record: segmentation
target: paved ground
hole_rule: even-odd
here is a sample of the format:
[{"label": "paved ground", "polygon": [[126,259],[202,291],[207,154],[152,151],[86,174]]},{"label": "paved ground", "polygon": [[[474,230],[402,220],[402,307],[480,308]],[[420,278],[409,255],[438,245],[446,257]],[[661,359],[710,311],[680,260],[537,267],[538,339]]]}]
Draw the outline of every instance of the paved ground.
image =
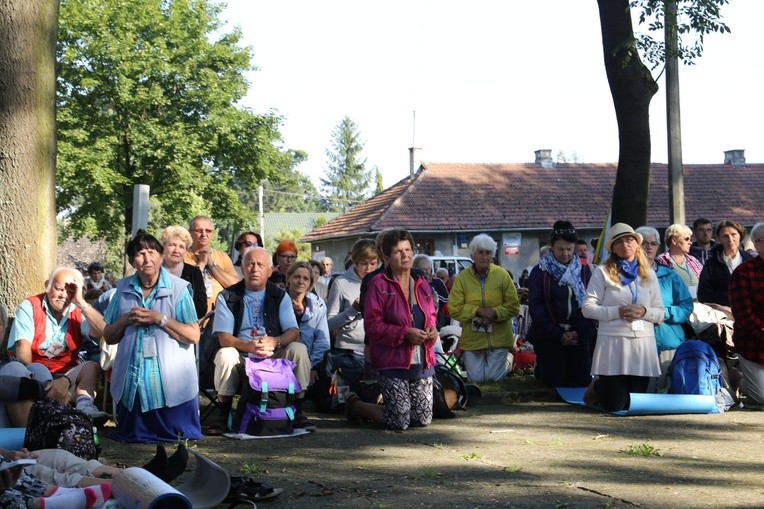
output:
[{"label": "paved ground", "polygon": [[[258,478],[285,489],[285,493],[274,500],[259,502],[259,508],[492,508],[503,507],[530,508],[686,508],[709,507],[764,508],[764,411],[740,410],[717,415],[617,417],[560,402],[548,391],[538,390],[533,380],[525,392],[495,389],[454,420],[437,420],[430,428],[394,433],[369,426],[355,427],[336,415],[316,415],[319,432],[297,438],[244,441],[209,437],[197,443],[195,448],[232,472],[248,470]],[[104,456],[112,460],[138,464],[153,453],[152,445],[120,445],[104,439]]]}]

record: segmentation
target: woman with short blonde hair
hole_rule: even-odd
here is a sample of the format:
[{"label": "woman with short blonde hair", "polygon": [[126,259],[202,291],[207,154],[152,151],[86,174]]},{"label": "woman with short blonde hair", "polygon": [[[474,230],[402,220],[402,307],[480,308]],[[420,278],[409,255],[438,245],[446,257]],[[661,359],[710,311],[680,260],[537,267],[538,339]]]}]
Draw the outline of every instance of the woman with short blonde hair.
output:
[{"label": "woman with short blonde hair", "polygon": [[654,260],[657,264],[665,266],[675,271],[684,283],[693,298],[697,297],[699,279],[703,266],[699,260],[689,254],[692,244],[692,230],[684,224],[675,223],[671,225],[666,229],[665,236],[667,251],[656,256]]}]

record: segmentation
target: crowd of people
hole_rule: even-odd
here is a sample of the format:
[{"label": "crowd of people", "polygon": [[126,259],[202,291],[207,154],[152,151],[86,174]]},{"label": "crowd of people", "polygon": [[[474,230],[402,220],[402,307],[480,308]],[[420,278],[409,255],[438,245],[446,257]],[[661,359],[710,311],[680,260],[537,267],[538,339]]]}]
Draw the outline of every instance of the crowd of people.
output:
[{"label": "crowd of people", "polygon": [[44,395],[73,405],[99,423],[108,415],[94,403],[102,366],[83,354],[86,343],[111,345],[111,395],[115,403],[117,427],[111,438],[127,442],[174,442],[180,437],[193,440],[203,438],[198,405],[198,373],[195,352],[205,326],[221,346],[214,357],[214,384],[219,414],[207,434],[227,433],[234,395],[240,393],[246,357],[289,359],[302,390],[296,397],[295,428],[316,429],[303,411],[306,392],[317,380],[319,367],[327,351],[341,348],[361,359],[365,375],[377,379],[382,405],[351,392],[345,396],[349,419],[367,418],[393,430],[429,425],[432,419],[433,377],[440,328],[458,326],[458,349],[469,382],[499,381],[511,371],[522,300],[527,305],[530,326],[520,332],[536,353],[535,377],[549,387],[588,387],[586,401],[612,411],[628,408],[630,392],[667,391],[666,371],[678,347],[691,336],[686,326],[699,305],[709,305],[734,317],[734,348],[722,354],[739,362],[742,393],[752,402],[764,405],[764,223],[755,224],[749,236],[757,252],[747,253],[740,246],[747,233],[741,225],[724,220],[714,229],[710,220],[698,219],[691,228],[677,223],[666,227],[663,242],[656,228],[619,223],[611,226],[604,246],[609,254],[598,266],[593,263],[587,244],[569,221],[557,220],[536,265],[523,272],[517,285],[509,271],[496,264],[497,242],[487,234],[477,234],[468,245],[473,266],[456,274],[434,265],[428,255],[415,253],[416,244],[408,230],[386,229],[374,239],[360,239],[351,247],[343,271],[335,272],[332,259],[298,261],[298,247],[291,241],[281,241],[272,254],[265,249],[260,234],[246,230],[235,239],[235,260],[212,246],[216,228],[208,216],[193,217],[187,229],[177,224],[164,229],[160,240],[141,229],[129,242],[126,255],[135,273],[111,284],[104,276],[104,266],[92,262],[85,277],[76,269],[61,266],[52,272],[41,294],[31,296],[18,306],[6,346],[13,359],[0,367],[0,375],[19,380],[32,379],[42,384],[35,394],[17,390],[18,399],[0,404],[0,425],[24,428],[32,401]]}]

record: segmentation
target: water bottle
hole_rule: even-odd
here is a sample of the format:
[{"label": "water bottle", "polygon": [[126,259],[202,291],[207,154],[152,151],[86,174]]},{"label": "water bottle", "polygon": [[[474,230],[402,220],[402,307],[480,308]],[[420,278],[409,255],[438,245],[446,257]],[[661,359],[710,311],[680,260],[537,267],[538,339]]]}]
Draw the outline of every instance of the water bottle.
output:
[{"label": "water bottle", "polygon": [[100,457],[102,450],[102,448],[100,444],[100,439],[98,433],[98,428],[94,425],[92,429],[93,435],[93,441],[95,446],[96,452],[96,458]]}]

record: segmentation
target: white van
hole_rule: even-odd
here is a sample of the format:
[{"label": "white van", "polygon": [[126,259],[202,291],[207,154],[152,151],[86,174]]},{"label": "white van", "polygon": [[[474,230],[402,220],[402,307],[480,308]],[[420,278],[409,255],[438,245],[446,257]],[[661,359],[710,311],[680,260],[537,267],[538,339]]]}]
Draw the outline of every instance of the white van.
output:
[{"label": "white van", "polygon": [[450,274],[455,274],[465,269],[472,267],[473,263],[470,257],[456,256],[448,256],[436,255],[429,257],[432,259],[433,267],[433,275],[439,268],[443,267],[448,269]]}]

